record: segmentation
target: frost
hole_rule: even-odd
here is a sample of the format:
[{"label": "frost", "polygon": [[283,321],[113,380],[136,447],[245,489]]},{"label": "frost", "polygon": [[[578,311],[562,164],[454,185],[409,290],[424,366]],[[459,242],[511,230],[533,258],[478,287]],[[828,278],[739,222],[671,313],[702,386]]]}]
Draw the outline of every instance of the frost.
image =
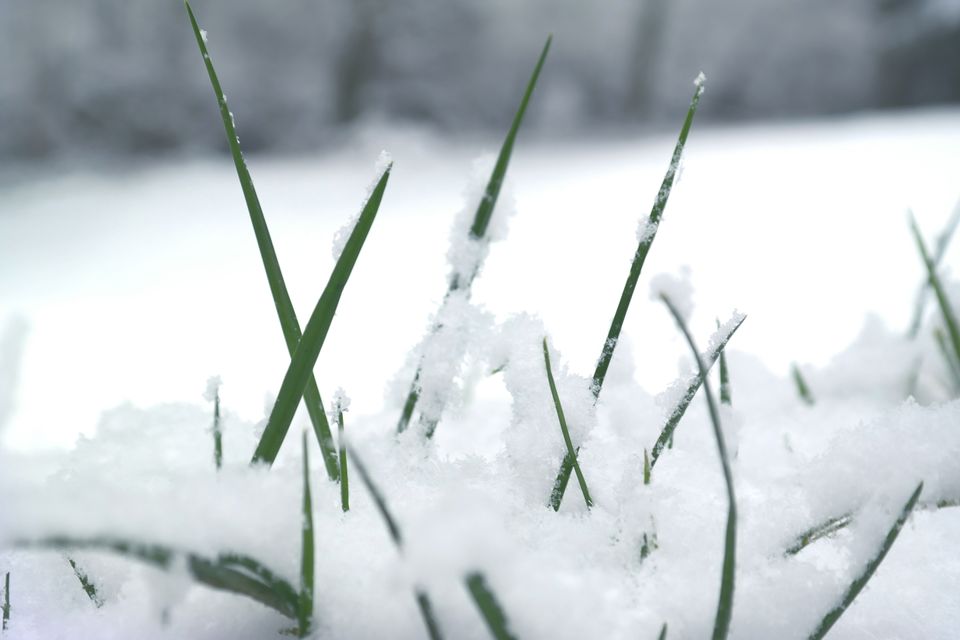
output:
[{"label": "frost", "polygon": [[351,400],[342,387],[338,387],[334,394],[332,405],[335,411],[338,409],[343,412],[347,412],[349,409],[351,404]]},{"label": "frost", "polygon": [[216,375],[208,378],[206,389],[203,395],[204,399],[210,402],[214,401],[219,393],[219,389],[222,383],[220,375]]},{"label": "frost", "polygon": [[[361,211],[358,211],[334,234],[331,251],[335,262],[339,260],[346,245],[360,217]],[[381,176],[393,162],[390,154],[385,150],[380,152],[374,168],[374,177],[370,184],[368,185],[364,199],[364,207],[372,194]]]},{"label": "frost", "polygon": [[690,268],[682,267],[679,276],[663,273],[652,277],[650,284],[650,299],[659,301],[661,296],[666,296],[677,310],[684,321],[688,322],[693,310],[693,287],[690,281]]},{"label": "frost", "polygon": [[208,43],[208,32],[204,29],[200,29],[200,33],[202,41],[206,44]]},{"label": "frost", "polygon": [[637,230],[637,238],[638,244],[650,243],[657,232],[658,224],[649,220],[649,218],[644,218],[639,224]]},{"label": "frost", "polygon": [[702,70],[694,80],[694,85],[698,88],[702,89],[705,85],[707,78]]}]

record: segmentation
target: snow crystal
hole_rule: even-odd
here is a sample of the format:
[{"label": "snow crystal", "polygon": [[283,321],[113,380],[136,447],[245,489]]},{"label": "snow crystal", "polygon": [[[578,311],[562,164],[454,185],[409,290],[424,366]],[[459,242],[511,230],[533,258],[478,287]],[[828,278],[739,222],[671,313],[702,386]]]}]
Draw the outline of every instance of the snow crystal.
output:
[{"label": "snow crystal", "polygon": [[200,33],[202,41],[206,44],[208,43],[208,32],[204,29],[200,29]]},{"label": "snow crystal", "polygon": [[666,296],[677,310],[684,321],[688,322],[693,310],[693,288],[690,278],[690,268],[682,267],[679,276],[665,273],[659,274],[652,278],[650,284],[650,296],[652,300],[660,300],[661,295]]},{"label": "snow crystal", "polygon": [[208,378],[205,391],[203,395],[204,399],[211,402],[214,401],[219,391],[219,389],[222,383],[220,375],[215,375]]},{"label": "snow crystal", "polygon": [[702,89],[705,85],[707,78],[702,70],[694,80],[694,85],[698,88]]},{"label": "snow crystal", "polygon": [[652,222],[648,218],[644,218],[638,225],[636,234],[638,243],[641,244],[652,241],[657,231],[658,223]]},{"label": "snow crystal", "polygon": [[351,404],[351,400],[342,387],[338,387],[334,394],[332,402],[334,410],[338,409],[343,412],[347,412],[349,409]]}]

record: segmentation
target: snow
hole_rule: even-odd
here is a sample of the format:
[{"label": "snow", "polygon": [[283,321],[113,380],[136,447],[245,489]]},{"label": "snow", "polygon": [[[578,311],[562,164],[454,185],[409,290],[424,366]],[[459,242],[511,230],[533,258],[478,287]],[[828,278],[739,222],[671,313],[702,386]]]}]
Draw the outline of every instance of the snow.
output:
[{"label": "snow", "polygon": [[204,399],[209,402],[213,402],[219,393],[219,390],[222,384],[221,377],[219,376],[213,376],[208,378],[205,392],[203,395]]},{"label": "snow", "polygon": [[662,295],[669,299],[684,321],[689,321],[694,308],[693,297],[694,290],[691,280],[689,267],[683,267],[679,275],[664,273],[654,276],[650,282],[650,298],[658,302]]},{"label": "snow", "polygon": [[[352,401],[349,433],[405,534],[404,554],[398,554],[363,485],[351,474],[351,510],[342,513],[338,486],[327,481],[314,451],[311,482],[317,539],[316,638],[424,637],[410,585],[423,585],[447,634],[470,639],[489,637],[461,581],[469,571],[482,570],[520,638],[652,638],[666,621],[672,637],[705,637],[712,627],[722,558],[726,495],[704,398],[696,396],[645,485],[642,462],[666,419],[672,380],[690,381],[692,357],[662,303],[636,294],[598,403],[590,392],[590,377],[635,248],[638,191],[656,192],[672,142],[519,144],[510,171],[517,213],[505,238],[508,198],[497,205],[491,246],[471,296],[446,291],[445,234],[471,216],[472,201],[454,222],[473,150],[420,137],[398,142],[397,165],[384,204],[346,289],[315,372],[326,403]],[[951,638],[960,624],[955,598],[960,562],[950,551],[960,531],[960,509],[932,506],[960,496],[960,403],[930,332],[940,321],[931,302],[918,340],[903,337],[923,268],[903,224],[901,204],[913,201],[926,236],[935,235],[953,206],[960,119],[955,112],[692,132],[685,189],[673,196],[638,286],[672,292],[701,348],[708,351],[742,319],[731,307],[750,313],[728,350],[733,406],[723,408],[740,514],[733,638],[804,637],[868,559],[920,478],[925,482],[921,503],[879,571],[830,635],[842,639],[881,637]],[[104,607],[92,606],[60,552],[9,549],[10,540],[54,534],[124,536],[210,556],[227,550],[251,555],[298,585],[302,490],[300,449],[291,435],[272,470],[248,465],[265,417],[261,399],[276,391],[289,362],[230,163],[158,167],[113,178],[86,175],[41,178],[0,192],[1,320],[0,372],[15,383],[0,452],[0,570],[12,572],[11,638],[273,638],[291,622],[244,598],[198,586],[180,568],[168,573],[101,552],[77,552],[75,559],[101,590]],[[354,147],[322,159],[252,159],[251,166],[299,317],[316,302],[333,262],[316,244],[333,233],[342,210],[356,209],[372,152]],[[546,376],[542,347],[544,337],[577,456],[596,504],[588,512],[573,481],[558,514],[546,502],[565,449]],[[394,432],[406,387],[422,362],[422,411],[442,418],[434,440]],[[222,410],[224,461],[219,472],[212,463],[211,406],[197,397],[209,372],[219,370],[231,386]],[[856,514],[850,527],[789,557],[783,551],[808,527],[846,512]],[[818,402],[809,407],[797,398],[787,371],[793,361],[800,361]]]}]

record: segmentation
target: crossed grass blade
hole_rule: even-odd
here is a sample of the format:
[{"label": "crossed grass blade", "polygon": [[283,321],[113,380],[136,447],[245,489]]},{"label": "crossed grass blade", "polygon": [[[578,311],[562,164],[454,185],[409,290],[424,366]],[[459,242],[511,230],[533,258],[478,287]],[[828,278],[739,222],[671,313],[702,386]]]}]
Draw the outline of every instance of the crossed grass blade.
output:
[{"label": "crossed grass blade", "polygon": [[249,557],[236,554],[225,554],[212,559],[194,553],[184,552],[165,546],[107,537],[77,538],[66,536],[51,536],[46,538],[15,541],[14,546],[20,548],[39,548],[63,551],[78,550],[104,551],[143,562],[162,570],[173,570],[176,558],[183,558],[188,572],[195,581],[211,588],[246,596],[278,612],[286,617],[296,620],[299,606],[298,595],[291,585],[259,562]]},{"label": "crossed grass blade", "polygon": [[[469,233],[472,240],[480,242],[484,241],[507,171],[516,138],[548,53],[552,42],[552,35],[547,38],[541,53],[504,141],[476,212]],[[398,433],[404,432],[408,427],[419,399],[419,384],[421,373],[422,361],[418,367],[408,392],[397,428]],[[458,275],[454,275],[449,284],[444,303],[452,292],[462,289],[469,291],[478,272],[474,271],[467,276],[465,281],[461,281]],[[425,427],[425,432],[430,438],[436,428],[436,422],[430,422]],[[437,331],[438,327],[431,328],[431,334]]]},{"label": "crossed grass blade", "polygon": [[840,602],[824,616],[814,631],[808,636],[808,640],[821,640],[850,606],[869,581],[891,548],[917,503],[923,488],[923,482],[920,482],[902,509],[897,519],[889,530],[876,555],[865,566],[863,572],[853,580],[841,598]]},{"label": "crossed grass blade", "polygon": [[937,268],[929,253],[912,211],[909,215],[909,224],[918,249],[926,269],[929,282],[935,294],[947,331],[956,361],[960,363],[960,328],[952,307],[937,273]]},{"label": "crossed grass blade", "polygon": [[[269,230],[250,174],[241,150],[233,116],[229,108],[207,48],[205,36],[198,24],[189,2],[185,0],[185,6],[213,89],[217,100],[225,132],[256,238],[260,255],[289,355],[293,357],[301,337],[300,325],[288,293]],[[302,394],[322,453],[325,467],[330,480],[337,481],[339,474],[336,454],[329,425],[323,409],[324,405],[312,372]]]},{"label": "crossed grass blade", "polygon": [[[935,267],[939,268],[951,240],[960,224],[960,202],[958,202],[954,209],[952,214],[936,241],[934,260]],[[917,337],[920,330],[926,305],[928,289],[927,288],[928,282],[924,282],[917,294],[914,312],[908,331],[908,337],[912,339]]]},{"label": "crossed grass blade", "polygon": [[710,390],[709,380],[707,378],[708,370],[702,361],[694,340],[681,315],[667,296],[661,293],[660,297],[673,317],[688,344],[696,362],[703,385],[723,472],[728,498],[728,513],[726,529],[720,593],[714,627],[712,636],[713,640],[723,640],[727,637],[732,616],[735,584],[737,511],[733,479],[718,410]]},{"label": "crossed grass blade", "polygon": [[297,406],[312,375],[312,371],[321,350],[338,305],[341,296],[379,209],[390,174],[392,163],[383,172],[365,204],[336,264],[323,292],[307,324],[299,344],[291,360],[266,427],[251,462],[270,465],[274,462],[294,416]]},{"label": "crossed grass blade", "polygon": [[[666,172],[642,233],[621,295],[593,375],[591,387],[595,400],[599,398],[610,363],[615,352],[630,304],[645,261],[655,239],[663,213],[668,202],[695,114],[704,90],[704,81],[702,73],[695,82],[696,88],[672,154],[671,161]],[[573,469],[573,458],[568,454],[563,459],[551,492],[550,503],[554,510],[558,510]]]}]

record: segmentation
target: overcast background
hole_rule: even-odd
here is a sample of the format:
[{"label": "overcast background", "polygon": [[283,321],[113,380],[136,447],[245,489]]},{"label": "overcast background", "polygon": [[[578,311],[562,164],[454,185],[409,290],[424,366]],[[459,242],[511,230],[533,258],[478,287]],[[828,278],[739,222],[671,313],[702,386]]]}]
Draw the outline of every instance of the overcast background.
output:
[{"label": "overcast background", "polygon": [[[689,81],[702,68],[711,79],[711,96],[700,111],[703,120],[777,119],[952,102],[960,100],[960,2],[956,0],[583,0],[270,0],[196,0],[195,8],[240,125],[246,151],[316,151],[341,142],[360,125],[374,121],[403,121],[453,134],[504,129],[546,34],[555,33],[555,43],[527,129],[549,137],[631,126],[672,128],[690,93]],[[91,157],[172,154],[226,149],[213,102],[181,0],[4,0],[0,10],[0,162],[48,160],[88,161]]]}]

